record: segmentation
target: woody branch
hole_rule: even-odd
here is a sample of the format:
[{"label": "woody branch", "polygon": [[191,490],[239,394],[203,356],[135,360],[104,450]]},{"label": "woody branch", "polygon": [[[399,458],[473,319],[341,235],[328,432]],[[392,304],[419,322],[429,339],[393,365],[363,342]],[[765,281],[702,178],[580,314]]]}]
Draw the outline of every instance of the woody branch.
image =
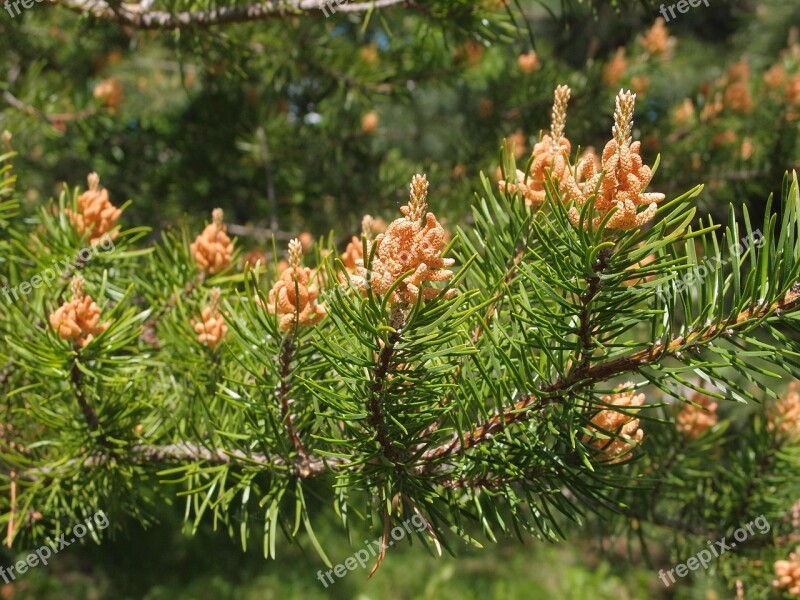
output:
[{"label": "woody branch", "polygon": [[[90,15],[98,19],[115,22],[135,29],[152,30],[162,29],[169,30],[197,28],[205,28],[229,24],[280,19],[304,15],[322,15],[324,2],[318,0],[278,0],[242,6],[219,7],[206,10],[173,12],[147,9],[142,3],[121,3],[117,6],[104,0],[50,0],[52,4],[80,13]],[[352,2],[337,6],[337,12],[348,13],[356,13],[399,5],[410,5],[410,0],[374,0],[369,2]]]}]

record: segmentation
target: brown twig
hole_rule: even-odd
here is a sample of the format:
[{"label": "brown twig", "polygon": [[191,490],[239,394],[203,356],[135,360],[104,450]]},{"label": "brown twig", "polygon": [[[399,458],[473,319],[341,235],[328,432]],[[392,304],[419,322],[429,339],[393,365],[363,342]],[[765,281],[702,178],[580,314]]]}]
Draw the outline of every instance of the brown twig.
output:
[{"label": "brown twig", "polygon": [[289,334],[283,343],[280,358],[280,375],[279,398],[281,413],[281,419],[289,435],[296,450],[301,457],[307,459],[308,455],[294,426],[289,404],[289,397],[291,386],[290,380],[291,372],[291,365],[294,353],[294,336]]},{"label": "brown twig", "polygon": [[[206,463],[211,466],[230,465],[236,464],[255,467],[261,470],[273,470],[288,469],[297,477],[308,479],[332,472],[347,466],[348,461],[337,458],[300,457],[292,461],[288,461],[280,457],[269,457],[260,453],[248,453],[237,450],[212,449],[186,442],[165,445],[139,445],[131,447],[126,457],[126,461],[135,464],[169,465],[191,463]],[[53,467],[47,466],[35,467],[25,470],[24,477],[29,480],[57,477],[61,471],[70,476],[69,469],[79,465],[84,468],[92,468],[113,462],[118,459],[107,455],[92,455],[80,460],[71,460]]]},{"label": "brown twig", "polygon": [[85,397],[83,390],[83,374],[74,362],[71,371],[71,381],[76,398],[86,421],[91,431],[97,430],[99,423],[99,418],[95,410],[90,406]]},{"label": "brown twig", "polygon": [[594,268],[594,275],[586,278],[587,290],[580,296],[581,306],[578,316],[579,323],[578,330],[578,336],[581,343],[576,362],[577,366],[573,378],[577,380],[581,379],[585,371],[589,368],[594,350],[593,335],[595,327],[592,317],[591,304],[599,293],[601,285],[600,273],[607,267],[606,254],[601,254]]},{"label": "brown twig", "polygon": [[[72,365],[70,377],[75,396],[83,414],[85,420],[88,425],[91,432],[99,430],[100,420],[97,413],[87,400],[83,388],[83,372],[77,367],[77,359]],[[110,448],[111,446],[103,432],[98,433],[98,440],[102,446]]]},{"label": "brown twig", "polygon": [[395,345],[400,340],[400,332],[395,332],[389,335],[388,343],[381,349],[375,369],[373,382],[370,389],[370,396],[367,402],[368,416],[365,423],[374,428],[376,437],[383,451],[384,456],[394,462],[399,458],[400,454],[398,450],[391,441],[386,429],[385,418],[381,402],[385,383],[391,367],[394,353]]},{"label": "brown twig", "polygon": [[71,113],[65,113],[49,114],[29,104],[23,102],[7,90],[3,90],[3,97],[8,104],[17,109],[30,115],[43,119],[51,124],[59,124],[83,119],[96,113],[97,109],[92,107]]}]

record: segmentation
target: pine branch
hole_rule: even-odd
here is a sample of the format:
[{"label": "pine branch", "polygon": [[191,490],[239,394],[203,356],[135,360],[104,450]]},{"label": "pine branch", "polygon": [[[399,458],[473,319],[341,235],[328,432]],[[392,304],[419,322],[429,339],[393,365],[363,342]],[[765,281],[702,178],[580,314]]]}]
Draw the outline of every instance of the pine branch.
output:
[{"label": "pine branch", "polygon": [[585,278],[587,289],[581,296],[581,309],[578,316],[579,322],[578,335],[580,342],[580,348],[576,361],[577,367],[573,378],[580,379],[589,367],[594,349],[594,345],[592,340],[594,329],[591,307],[592,302],[601,290],[601,280],[600,275],[606,267],[606,253],[601,253],[594,268],[594,275]]},{"label": "pine branch", "polygon": [[[335,2],[322,2],[318,0],[277,0],[244,6],[222,6],[202,11],[185,11],[174,13],[146,8],[142,3],[120,3],[117,7],[104,0],[51,0],[51,3],[82,14],[86,14],[98,19],[115,22],[121,25],[143,30],[204,28],[237,23],[263,21],[309,15],[323,15],[326,11],[333,12],[331,7]],[[375,0],[368,2],[355,2],[343,3],[335,7],[335,12],[350,13],[362,12],[399,5],[410,6],[410,0]]]},{"label": "pine branch", "polygon": [[[667,345],[644,349],[629,356],[594,365],[584,370],[580,379],[577,372],[568,378],[540,388],[537,395],[527,394],[512,407],[475,428],[461,439],[456,434],[449,442],[428,450],[420,457],[421,471],[427,473],[444,472],[429,463],[449,456],[456,455],[489,439],[509,425],[526,421],[534,417],[534,412],[552,404],[563,402],[566,396],[564,392],[579,382],[586,385],[603,381],[660,361],[666,357],[697,348],[720,335],[726,335],[748,327],[773,313],[779,317],[800,307],[800,286],[796,286],[780,300],[768,306],[754,305],[725,322],[675,339]],[[138,445],[131,448],[124,461],[138,464],[171,464],[204,463],[211,465],[242,464],[276,470],[287,469],[296,477],[308,479],[338,470],[349,465],[349,460],[332,457],[321,458],[305,454],[290,462],[280,458],[236,450],[210,449],[186,443],[161,446]],[[397,451],[381,425],[380,394],[390,368],[399,333],[394,333],[380,354],[368,406],[371,414],[369,423],[378,430],[378,439],[388,459],[397,459]],[[103,455],[95,455],[80,461],[69,461],[57,467],[38,467],[27,471],[26,478],[49,476],[68,466],[79,464],[85,468],[120,459]],[[72,376],[77,398],[88,424],[94,431],[99,425],[99,419],[80,391],[82,381],[80,371],[74,367]],[[507,482],[491,480],[469,482],[449,479],[443,482],[449,487],[493,487]]]},{"label": "pine branch", "polygon": [[[261,468],[265,470],[277,470],[288,469],[296,478],[309,479],[335,471],[349,463],[345,460],[333,457],[322,458],[310,456],[300,457],[290,463],[280,457],[269,457],[260,453],[248,453],[238,450],[212,449],[186,442],[166,445],[137,445],[130,448],[125,460],[133,464],[146,465],[160,465],[198,463],[204,463],[210,466],[231,465],[238,464]],[[51,478],[72,467],[80,466],[84,468],[90,468],[118,461],[121,459],[105,455],[93,455],[81,460],[71,460],[56,466],[41,466],[25,470],[25,478],[31,480],[42,478]]]},{"label": "pine branch", "polygon": [[[90,431],[94,432],[98,430],[100,422],[99,418],[96,412],[86,399],[83,387],[83,374],[77,365],[77,361],[74,361],[70,373],[71,382],[75,396],[83,414],[85,420],[89,427]],[[110,446],[102,431],[97,438],[103,446]]]},{"label": "pine branch", "polygon": [[636,371],[643,367],[679,353],[696,349],[720,335],[730,335],[759,321],[773,313],[779,317],[785,312],[790,312],[800,307],[800,285],[796,285],[782,299],[768,306],[761,304],[754,305],[719,325],[713,325],[674,339],[668,345],[658,345],[636,352],[629,356],[597,364],[582,371],[575,371],[571,377],[540,388],[538,394],[526,394],[511,408],[504,410],[502,414],[494,416],[462,437],[455,433],[449,442],[427,450],[420,459],[424,463],[460,453],[481,443],[504,430],[507,425],[526,421],[532,418],[535,410],[540,410],[551,404],[563,402],[566,396],[558,394],[581,382],[585,385],[605,381],[621,374]]},{"label": "pine branch", "polygon": [[384,457],[395,463],[399,458],[399,452],[392,442],[386,429],[385,418],[381,404],[384,388],[392,363],[395,347],[400,338],[400,332],[395,332],[390,335],[388,342],[381,350],[374,375],[374,380],[370,389],[370,396],[366,406],[369,412],[366,423],[374,428],[377,439],[383,451]]},{"label": "pine branch", "polygon": [[7,90],[3,90],[3,99],[11,106],[22,112],[44,120],[51,124],[62,124],[68,122],[81,120],[93,115],[98,111],[95,107],[91,107],[75,112],[49,114],[33,106],[22,101]]},{"label": "pine branch", "polygon": [[280,374],[279,401],[282,421],[285,426],[295,448],[299,455],[305,458],[309,457],[297,432],[293,424],[292,417],[290,412],[289,401],[291,367],[294,351],[294,335],[289,335],[283,343],[280,358]]}]

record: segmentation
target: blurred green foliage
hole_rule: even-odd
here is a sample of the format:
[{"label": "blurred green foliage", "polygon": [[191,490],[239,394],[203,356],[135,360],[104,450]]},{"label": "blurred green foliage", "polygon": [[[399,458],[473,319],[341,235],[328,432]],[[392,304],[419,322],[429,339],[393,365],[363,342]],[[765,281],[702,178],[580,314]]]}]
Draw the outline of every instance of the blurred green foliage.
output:
[{"label": "blurred green foliage", "polygon": [[[341,240],[357,230],[363,212],[391,215],[405,196],[406,183],[413,172],[427,171],[440,211],[454,224],[466,215],[480,169],[494,173],[502,139],[518,132],[528,153],[540,130],[548,126],[553,87],[567,82],[573,89],[567,133],[575,146],[600,148],[608,138],[609,113],[618,87],[639,90],[638,135],[650,160],[660,151],[663,161],[652,188],[674,195],[698,182],[709,183],[700,211],[764,198],[777,189],[784,169],[798,166],[798,120],[786,120],[787,103],[782,90],[768,92],[761,75],[780,61],[790,77],[798,72],[799,55],[786,52],[792,25],[800,22],[800,7],[792,0],[749,1],[702,6],[670,23],[670,35],[677,37],[671,58],[646,52],[638,39],[659,15],[656,8],[616,12],[606,6],[528,2],[496,12],[478,28],[473,21],[442,20],[412,11],[392,10],[371,16],[338,14],[330,18],[295,18],[191,32],[139,32],[42,4],[14,19],[0,19],[0,57],[5,102],[0,103],[0,126],[15,134],[20,182],[31,198],[54,195],[60,183],[82,184],[87,172],[97,169],[117,200],[134,199],[127,220],[163,227],[190,211],[196,222],[218,204],[228,211],[229,221],[269,226],[272,220],[269,186],[274,189],[279,228],[291,233],[307,230],[321,236],[334,229]],[[675,122],[675,111],[688,99],[697,116],[712,101],[727,68],[739,59],[749,62],[751,73],[746,83],[753,98],[753,110],[741,114],[726,108],[715,120]],[[615,81],[604,80],[604,71],[620,47],[626,48],[627,66]],[[532,73],[521,69],[517,59],[535,48],[539,65]],[[743,159],[744,140],[752,147]]]},{"label": "blurred green foliage", "polygon": [[[392,549],[380,570],[368,580],[369,567],[355,570],[325,589],[316,577],[318,569],[326,570],[306,540],[300,547],[293,546],[273,561],[264,561],[258,552],[243,554],[237,544],[205,527],[194,537],[180,535],[181,517],[162,510],[160,526],[146,530],[136,523],[129,523],[125,539],[107,540],[100,546],[88,545],[63,550],[47,568],[32,569],[15,588],[14,599],[71,600],[98,598],[164,600],[226,599],[256,600],[376,599],[475,600],[504,600],[508,598],[594,598],[606,600],[658,597],[660,583],[654,573],[645,568],[633,569],[611,556],[601,557],[575,547],[506,542],[494,548],[466,550],[462,556],[436,559],[402,543]],[[346,560],[360,544],[349,545],[333,524],[322,532],[334,563]],[[11,564],[12,554],[2,555],[2,564]]]}]

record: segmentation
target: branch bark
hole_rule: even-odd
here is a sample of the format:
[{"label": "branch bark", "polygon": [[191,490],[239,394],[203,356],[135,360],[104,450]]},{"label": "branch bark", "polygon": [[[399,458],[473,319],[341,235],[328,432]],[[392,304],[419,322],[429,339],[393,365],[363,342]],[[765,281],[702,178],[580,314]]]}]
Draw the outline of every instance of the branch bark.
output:
[{"label": "branch bark", "polygon": [[279,401],[281,412],[282,421],[285,426],[295,448],[300,456],[307,459],[308,455],[305,449],[294,425],[290,409],[290,401],[289,396],[291,388],[290,380],[291,374],[291,366],[294,354],[294,335],[289,335],[284,341],[281,352],[280,359],[280,374],[281,382],[279,388]]},{"label": "branch bark", "polygon": [[388,342],[381,350],[374,373],[374,379],[370,391],[370,396],[367,402],[368,415],[366,422],[374,429],[376,438],[382,449],[384,456],[389,460],[395,462],[399,459],[399,452],[392,442],[386,429],[385,417],[382,405],[382,398],[386,381],[392,365],[395,346],[400,338],[400,334],[396,332],[390,335]]},{"label": "branch bark", "polygon": [[356,13],[399,5],[409,6],[411,0],[375,0],[367,2],[345,2],[337,5],[335,0],[329,3],[318,0],[276,0],[243,6],[222,6],[206,10],[171,12],[150,9],[142,3],[123,2],[116,7],[106,0],[50,0],[51,3],[82,14],[90,15],[98,19],[109,21],[137,29],[148,30],[172,30],[196,28],[205,28],[236,23],[263,21],[300,16],[315,15],[338,12],[345,13]]},{"label": "branch bark", "polygon": [[[237,450],[212,449],[186,442],[166,445],[138,445],[131,448],[125,460],[135,464],[164,464],[207,463],[212,466],[234,464],[249,465],[267,470],[288,469],[294,476],[307,479],[331,472],[346,465],[348,461],[339,458],[299,457],[290,463],[280,457],[269,457],[260,453],[248,453]],[[80,464],[83,468],[99,466],[118,459],[105,455],[93,455],[79,461],[75,460],[53,467],[44,466],[25,470],[25,476],[28,480],[56,476],[58,472]]]}]

